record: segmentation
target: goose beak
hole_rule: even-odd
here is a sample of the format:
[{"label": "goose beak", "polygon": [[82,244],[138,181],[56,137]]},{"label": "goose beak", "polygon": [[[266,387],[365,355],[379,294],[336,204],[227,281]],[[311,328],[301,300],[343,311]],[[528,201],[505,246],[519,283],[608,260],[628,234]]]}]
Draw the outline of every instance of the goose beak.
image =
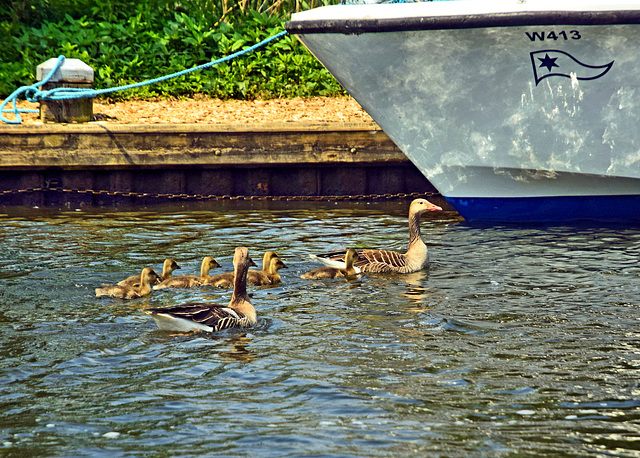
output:
[{"label": "goose beak", "polygon": [[428,211],[441,211],[442,209],[441,207],[436,205],[429,202],[427,208]]}]

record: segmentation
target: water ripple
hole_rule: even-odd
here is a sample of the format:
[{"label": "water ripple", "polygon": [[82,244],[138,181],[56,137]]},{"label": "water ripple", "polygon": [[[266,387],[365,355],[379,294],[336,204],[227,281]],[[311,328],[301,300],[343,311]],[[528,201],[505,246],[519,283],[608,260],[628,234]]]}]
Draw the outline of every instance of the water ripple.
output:
[{"label": "water ripple", "polygon": [[[433,259],[429,269],[412,275],[367,275],[356,281],[307,282],[298,275],[317,266],[307,254],[352,246],[384,246],[404,251],[407,241],[406,203],[268,207],[249,203],[212,208],[203,207],[101,212],[33,211],[0,217],[0,448],[9,455],[85,456],[192,455],[462,456],[569,456],[634,456],[640,410],[640,333],[639,232],[625,228],[517,227],[480,227],[461,223],[455,215],[429,215],[421,225]],[[159,330],[141,309],[195,300],[227,304],[231,293],[210,288],[158,292],[143,300],[127,301],[94,298],[93,287],[122,279],[148,265],[159,269],[167,256],[184,265],[180,273],[196,273],[203,255],[212,255],[230,271],[233,247],[246,244],[257,262],[268,248],[277,250],[287,264],[280,287],[250,289],[260,319],[257,328],[211,335],[177,335]]]}]

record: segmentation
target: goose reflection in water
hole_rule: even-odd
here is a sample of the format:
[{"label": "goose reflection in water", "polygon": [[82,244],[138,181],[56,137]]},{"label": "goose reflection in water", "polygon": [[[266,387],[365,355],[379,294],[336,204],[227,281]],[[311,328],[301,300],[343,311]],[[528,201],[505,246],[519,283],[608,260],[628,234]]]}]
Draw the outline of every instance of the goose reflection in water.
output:
[{"label": "goose reflection in water", "polygon": [[[401,277],[401,282],[406,283],[407,289],[402,295],[411,301],[412,304],[424,306],[433,293],[433,291],[426,288],[423,285],[427,284],[428,278],[428,270],[422,270],[410,274],[406,274]],[[420,311],[424,310],[424,307],[420,307]],[[434,304],[429,304],[430,308]]]},{"label": "goose reflection in water", "polygon": [[226,351],[221,351],[217,352],[217,355],[229,360],[247,363],[255,361],[257,357],[256,353],[248,349],[248,345],[252,343],[253,338],[244,333],[240,334],[236,334],[225,340],[224,346],[228,348]]}]

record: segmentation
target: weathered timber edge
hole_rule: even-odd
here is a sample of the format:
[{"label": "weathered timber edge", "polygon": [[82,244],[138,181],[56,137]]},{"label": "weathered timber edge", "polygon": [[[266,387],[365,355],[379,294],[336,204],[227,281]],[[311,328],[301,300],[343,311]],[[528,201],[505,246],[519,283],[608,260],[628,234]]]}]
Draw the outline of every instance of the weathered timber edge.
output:
[{"label": "weathered timber edge", "polygon": [[407,162],[406,158],[387,136],[373,123],[279,123],[202,125],[198,124],[113,124],[99,122],[87,124],[69,124],[65,125],[45,124],[12,127],[0,126],[0,170],[36,170],[54,167],[69,170],[153,168],[202,166],[215,168],[233,166],[250,167],[269,165],[306,164],[329,164],[400,163]]},{"label": "weathered timber edge", "polygon": [[[39,124],[14,126],[0,125],[0,205],[83,206],[99,206],[149,204],[161,201],[158,196],[139,196],[145,193],[173,197],[177,195],[216,196],[359,196],[389,194],[437,193],[434,188],[375,123],[299,123],[295,122],[230,124],[115,124],[104,121],[84,124]],[[91,193],[72,194],[61,189],[87,190]]]}]

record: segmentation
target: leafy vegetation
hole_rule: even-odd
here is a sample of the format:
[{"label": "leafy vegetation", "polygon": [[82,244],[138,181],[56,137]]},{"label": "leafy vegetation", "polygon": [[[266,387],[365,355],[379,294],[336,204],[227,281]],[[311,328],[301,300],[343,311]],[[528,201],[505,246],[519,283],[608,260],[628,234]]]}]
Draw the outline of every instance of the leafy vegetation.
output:
[{"label": "leafy vegetation", "polygon": [[[210,62],[253,45],[284,30],[284,23],[293,11],[319,6],[296,0],[243,0],[232,2],[221,0],[13,0],[8,6],[0,2],[0,98],[4,98],[18,87],[35,83],[36,66],[53,57],[79,58],[95,70],[95,89],[115,87],[160,77]],[[111,98],[123,99],[134,98],[183,97],[201,94],[223,99],[245,99],[326,95],[335,96],[345,93],[341,86],[293,36],[286,36],[238,59],[149,86],[110,94]]]}]

